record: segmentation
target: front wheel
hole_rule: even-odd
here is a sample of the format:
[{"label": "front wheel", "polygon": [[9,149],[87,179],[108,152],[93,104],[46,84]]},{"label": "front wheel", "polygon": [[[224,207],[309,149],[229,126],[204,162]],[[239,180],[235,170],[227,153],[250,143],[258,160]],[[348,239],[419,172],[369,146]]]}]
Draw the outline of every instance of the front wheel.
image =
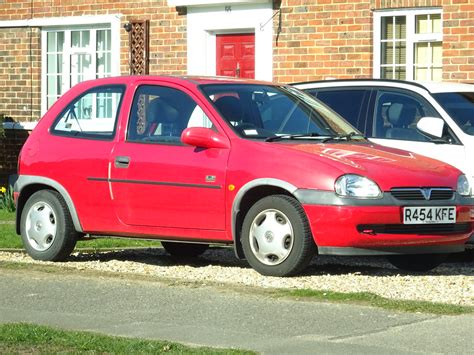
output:
[{"label": "front wheel", "polygon": [[307,219],[303,208],[294,198],[284,195],[272,195],[261,199],[253,205],[245,216],[242,229],[241,240],[244,253],[249,264],[259,273],[270,276],[292,276],[303,270],[309,263],[315,252],[315,246]]},{"label": "front wheel", "polygon": [[27,252],[33,259],[47,261],[60,261],[66,259],[74,249],[79,235],[75,230],[69,211],[65,202],[58,192],[50,190],[42,190],[33,194],[27,201],[22,211],[20,225],[21,236],[24,245]]},{"label": "front wheel", "polygon": [[447,258],[447,254],[409,254],[405,255],[391,255],[387,257],[388,261],[393,265],[398,268],[405,271],[416,272],[426,272],[431,270],[435,268],[444,262]]}]

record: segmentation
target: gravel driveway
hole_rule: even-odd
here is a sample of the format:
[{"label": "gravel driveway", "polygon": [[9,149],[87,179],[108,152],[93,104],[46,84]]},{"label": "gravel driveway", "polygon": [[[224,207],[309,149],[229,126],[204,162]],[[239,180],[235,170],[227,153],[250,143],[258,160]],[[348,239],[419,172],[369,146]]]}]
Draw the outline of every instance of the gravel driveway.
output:
[{"label": "gravel driveway", "polygon": [[66,263],[51,263],[34,261],[25,254],[0,252],[0,261],[11,261],[25,263],[53,264],[83,270],[87,269],[106,272],[137,274],[183,280],[274,288],[327,290],[341,292],[371,292],[387,298],[396,299],[420,300],[474,306],[474,262],[450,262],[442,265],[431,272],[420,275],[404,273],[393,267],[381,257],[341,257],[317,256],[303,275],[290,278],[281,278],[262,276],[249,267],[245,262],[236,259],[231,248],[211,248],[198,258],[181,261],[172,258],[162,249],[157,249],[129,250],[91,254],[79,253],[73,254]]}]

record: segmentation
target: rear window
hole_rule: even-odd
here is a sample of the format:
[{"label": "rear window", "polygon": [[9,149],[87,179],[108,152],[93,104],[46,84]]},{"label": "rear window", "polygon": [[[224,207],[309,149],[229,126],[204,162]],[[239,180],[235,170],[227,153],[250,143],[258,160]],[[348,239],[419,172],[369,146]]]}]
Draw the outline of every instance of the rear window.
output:
[{"label": "rear window", "polygon": [[123,94],[125,90],[125,86],[104,86],[88,91],[72,101],[58,117],[53,124],[51,132],[56,135],[75,137],[81,138],[104,139],[108,140],[114,138],[119,109],[121,104]]}]

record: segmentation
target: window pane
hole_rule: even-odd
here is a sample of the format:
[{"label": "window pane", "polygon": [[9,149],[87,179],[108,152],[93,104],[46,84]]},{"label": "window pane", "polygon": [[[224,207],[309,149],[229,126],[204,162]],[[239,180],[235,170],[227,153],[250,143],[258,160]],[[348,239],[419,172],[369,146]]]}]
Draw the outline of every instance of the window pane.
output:
[{"label": "window pane", "polygon": [[404,16],[399,16],[395,17],[395,38],[398,39],[405,39],[406,37],[406,17]]},{"label": "window pane", "polygon": [[106,60],[105,53],[97,53],[96,62],[96,68],[97,76],[98,78],[103,77],[105,72],[106,72]]},{"label": "window pane", "polygon": [[405,42],[396,42],[395,45],[395,64],[406,64],[406,46]]},{"label": "window pane", "polygon": [[56,33],[54,32],[48,32],[47,35],[47,52],[55,52],[56,50]]},{"label": "window pane", "polygon": [[406,80],[406,71],[405,67],[396,67],[395,70],[395,77],[394,79],[402,80]]},{"label": "window pane", "polygon": [[416,33],[420,34],[427,33],[440,33],[441,31],[441,15],[439,14],[433,14],[429,15],[417,15],[416,18]]},{"label": "window pane", "polygon": [[87,137],[91,136],[99,138],[111,138],[114,132],[118,109],[123,91],[122,87],[105,87],[88,93],[72,102],[68,108],[54,125],[54,132],[64,135],[71,135],[75,137]]},{"label": "window pane", "polygon": [[74,48],[79,48],[80,46],[80,42],[81,32],[79,31],[72,31],[71,34],[71,46]]},{"label": "window pane", "polygon": [[382,21],[381,26],[382,32],[381,36],[382,40],[391,39],[406,39],[406,16],[396,16],[394,17],[382,17]]},{"label": "window pane", "polygon": [[431,33],[431,25],[429,22],[428,15],[419,15],[417,16],[416,17],[416,33]]},{"label": "window pane", "polygon": [[49,108],[56,102],[57,98],[56,96],[48,96],[47,99],[47,107]]},{"label": "window pane", "polygon": [[391,67],[382,67],[381,70],[381,78],[386,79],[393,79],[393,68]]},{"label": "window pane", "polygon": [[58,95],[57,84],[57,78],[59,78],[55,75],[48,75],[47,78],[47,95],[50,96],[54,96]]},{"label": "window pane", "polygon": [[442,58],[441,54],[442,48],[442,42],[427,42],[425,43],[415,43],[415,68],[414,72],[416,80],[441,80],[442,66]]},{"label": "window pane", "polygon": [[442,67],[442,42],[433,42],[431,43],[432,51],[432,56],[433,66],[440,67]]},{"label": "window pane", "polygon": [[105,51],[110,50],[110,30],[98,30],[97,33],[97,37],[96,50],[99,51]]},{"label": "window pane", "polygon": [[393,64],[393,43],[391,42],[387,42],[389,43],[381,43],[381,64]]},{"label": "window pane", "polygon": [[85,48],[89,47],[90,41],[90,31],[82,31],[82,39],[81,44],[83,48]]},{"label": "window pane", "polygon": [[435,33],[441,33],[441,14],[433,14],[435,15],[431,15],[432,21],[432,32]]},{"label": "window pane", "polygon": [[71,57],[71,65],[70,69],[71,75],[71,85],[74,85],[82,81],[93,78],[90,71],[91,67],[91,58],[90,54],[72,54]]},{"label": "window pane", "polygon": [[443,80],[442,75],[442,68],[434,68],[432,71],[432,80],[435,81],[441,81]]},{"label": "window pane", "polygon": [[382,31],[382,35],[381,36],[382,40],[391,39],[393,38],[393,17],[382,17],[381,21],[382,21],[381,27]]},{"label": "window pane", "polygon": [[58,52],[62,52],[63,51],[64,43],[64,32],[57,32],[57,50]]},{"label": "window pane", "polygon": [[52,74],[57,73],[57,55],[55,54],[48,54],[47,57],[47,72],[48,74]]},{"label": "window pane", "polygon": [[429,49],[430,51],[429,44],[427,43],[416,43],[415,46],[415,65],[420,66],[425,66],[429,64],[430,62],[430,56]]}]

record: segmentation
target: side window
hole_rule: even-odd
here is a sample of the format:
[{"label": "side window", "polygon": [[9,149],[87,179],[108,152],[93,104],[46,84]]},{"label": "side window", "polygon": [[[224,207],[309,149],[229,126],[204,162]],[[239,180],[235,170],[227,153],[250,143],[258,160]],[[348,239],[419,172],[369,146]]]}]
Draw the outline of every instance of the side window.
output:
[{"label": "side window", "polygon": [[127,141],[142,142],[149,142],[181,144],[181,133],[188,127],[199,127],[214,128],[212,123],[204,112],[191,97],[179,90],[167,87],[144,85],[139,87],[135,95],[130,116],[127,137]]},{"label": "side window", "polygon": [[112,139],[115,133],[115,129],[120,105],[122,96],[125,89],[123,86],[109,86],[105,87],[100,87],[87,92],[70,103],[67,107],[55,121],[52,130],[53,134],[66,136],[87,138],[106,139]]},{"label": "side window", "polygon": [[426,116],[430,116],[439,117],[439,114],[423,98],[416,94],[391,91],[380,90],[377,94],[374,113],[374,122],[372,132],[367,132],[371,137],[378,138],[418,141],[429,141],[429,139],[423,135],[416,129],[416,125],[420,118]]},{"label": "side window", "polygon": [[308,92],[327,105],[348,121],[355,127],[360,128],[363,123],[359,121],[364,119],[363,114],[363,106],[369,91],[365,89],[337,90],[323,91],[319,91],[315,89],[310,89]]}]

